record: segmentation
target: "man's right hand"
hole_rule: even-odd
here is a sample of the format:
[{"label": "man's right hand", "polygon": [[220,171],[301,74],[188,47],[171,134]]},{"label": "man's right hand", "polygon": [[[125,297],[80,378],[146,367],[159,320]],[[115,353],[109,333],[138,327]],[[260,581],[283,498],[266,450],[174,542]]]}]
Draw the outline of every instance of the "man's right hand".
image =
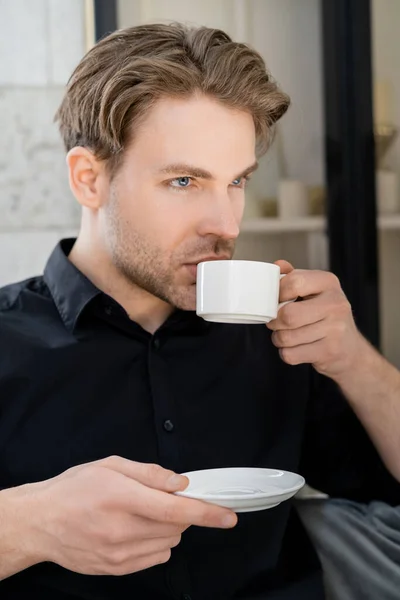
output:
[{"label": "man's right hand", "polygon": [[[13,528],[15,537],[20,536],[23,540],[23,548],[18,548],[16,555],[25,554],[26,559],[21,568],[40,562],[51,561],[73,571],[85,574],[123,575],[142,570],[169,560],[172,548],[179,544],[182,532],[191,525],[221,528],[230,528],[236,524],[237,518],[230,510],[188,498],[177,496],[170,493],[185,489],[188,479],[156,465],[139,463],[115,456],[98,461],[77,466],[49,480],[6,490],[0,493],[0,516],[2,508],[2,495],[13,507],[13,516],[16,522]],[[0,574],[0,579],[21,569],[10,569]],[[0,557],[2,552],[0,535]]]}]

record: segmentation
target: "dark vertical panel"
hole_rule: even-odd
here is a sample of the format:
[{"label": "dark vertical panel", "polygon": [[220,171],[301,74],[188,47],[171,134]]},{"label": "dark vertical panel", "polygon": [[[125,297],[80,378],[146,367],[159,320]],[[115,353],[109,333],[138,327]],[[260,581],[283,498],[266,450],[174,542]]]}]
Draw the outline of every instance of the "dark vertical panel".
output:
[{"label": "dark vertical panel", "polygon": [[117,0],[94,0],[95,29],[95,37],[97,41],[109,33],[117,29]]},{"label": "dark vertical panel", "polygon": [[371,9],[369,0],[322,0],[324,87],[326,149],[326,171],[328,195],[328,223],[331,269],[340,279],[353,308],[357,324],[365,336],[375,345],[379,346],[378,267],[375,188],[375,155],[373,132],[371,48]]}]

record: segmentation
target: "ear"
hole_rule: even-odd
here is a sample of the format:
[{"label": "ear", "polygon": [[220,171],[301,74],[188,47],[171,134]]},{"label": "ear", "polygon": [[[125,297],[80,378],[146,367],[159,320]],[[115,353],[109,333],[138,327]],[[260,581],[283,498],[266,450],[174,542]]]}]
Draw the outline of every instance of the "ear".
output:
[{"label": "ear", "polygon": [[103,200],[103,194],[101,194],[104,175],[104,164],[96,158],[92,152],[84,147],[74,147],[68,153],[66,158],[69,174],[69,184],[72,192],[81,205],[95,210],[101,207]]}]

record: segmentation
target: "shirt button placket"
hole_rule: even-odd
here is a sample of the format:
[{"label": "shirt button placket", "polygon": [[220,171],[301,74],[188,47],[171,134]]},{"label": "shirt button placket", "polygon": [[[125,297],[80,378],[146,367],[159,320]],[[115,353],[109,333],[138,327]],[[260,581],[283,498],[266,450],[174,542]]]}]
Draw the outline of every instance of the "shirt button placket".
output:
[{"label": "shirt button placket", "polygon": [[170,419],[164,421],[163,426],[166,432],[172,432],[174,428],[174,425]]},{"label": "shirt button placket", "polygon": [[156,423],[160,463],[163,467],[179,470],[180,461],[179,456],[178,439],[175,433],[176,429],[174,399],[171,392],[169,379],[170,374],[164,351],[164,341],[163,337],[156,333],[152,338],[150,343],[149,362],[149,372],[150,386]]}]

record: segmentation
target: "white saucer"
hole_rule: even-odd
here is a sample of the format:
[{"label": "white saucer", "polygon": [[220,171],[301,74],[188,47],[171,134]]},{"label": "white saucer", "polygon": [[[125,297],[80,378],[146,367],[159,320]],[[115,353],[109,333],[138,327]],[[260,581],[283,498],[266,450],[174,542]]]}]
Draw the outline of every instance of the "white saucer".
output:
[{"label": "white saucer", "polygon": [[236,512],[249,512],[272,508],[289,499],[306,484],[304,478],[297,474],[281,470],[257,468],[221,468],[188,472],[182,474],[189,478],[189,485],[184,491],[176,492],[177,495],[200,500],[232,509]]}]

